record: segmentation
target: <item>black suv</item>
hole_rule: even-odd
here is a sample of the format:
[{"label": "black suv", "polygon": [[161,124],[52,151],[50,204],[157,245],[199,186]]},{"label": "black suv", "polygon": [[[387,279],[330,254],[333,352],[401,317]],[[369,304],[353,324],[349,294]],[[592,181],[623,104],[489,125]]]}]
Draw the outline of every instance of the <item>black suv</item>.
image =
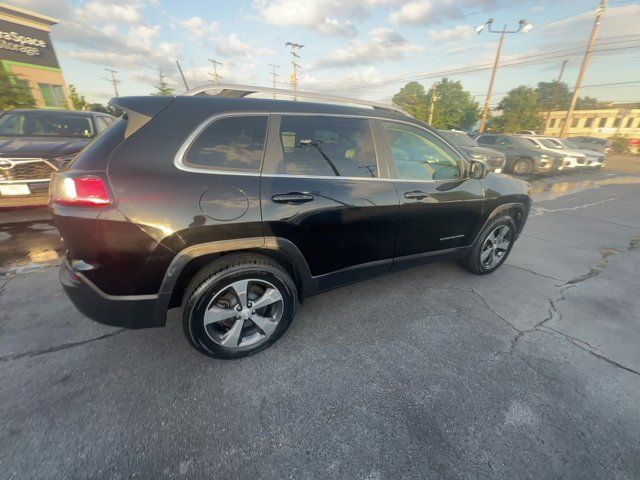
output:
[{"label": "black suv", "polygon": [[474,139],[479,145],[497,149],[506,155],[505,171],[520,175],[543,174],[550,174],[564,169],[564,160],[562,156],[555,155],[551,152],[538,150],[533,143],[525,138],[516,135],[496,134],[480,134]]},{"label": "black suv", "polygon": [[526,182],[488,173],[483,162],[469,161],[425,124],[393,109],[371,104],[365,107],[293,101],[241,98],[249,91],[225,89],[218,95],[117,98],[111,103],[128,113],[89,146],[64,171],[54,175],[51,190],[51,209],[68,250],[60,279],[71,300],[86,315],[102,323],[133,328],[165,326],[167,309],[181,306],[185,335],[196,349],[213,357],[236,358],[259,351],[277,340],[291,323],[299,300],[305,296],[375,275],[437,259],[457,258],[476,275],[492,272],[506,259],[527,218],[531,206]]}]

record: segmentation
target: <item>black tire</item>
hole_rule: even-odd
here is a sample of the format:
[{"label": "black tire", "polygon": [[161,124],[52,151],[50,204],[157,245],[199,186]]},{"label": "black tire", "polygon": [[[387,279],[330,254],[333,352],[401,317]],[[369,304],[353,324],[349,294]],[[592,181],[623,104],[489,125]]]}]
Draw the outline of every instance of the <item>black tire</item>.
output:
[{"label": "black tire", "polygon": [[[516,226],[512,217],[508,216],[503,216],[491,222],[483,229],[469,254],[460,260],[460,264],[466,269],[471,272],[478,275],[482,275],[490,273],[498,269],[507,258],[514,244],[516,236]],[[508,247],[500,257],[498,263],[488,268],[482,261],[481,258],[482,249],[489,235],[501,226],[505,226],[509,228],[510,234],[510,242]]]},{"label": "black tire", "polygon": [[524,158],[517,158],[513,163],[511,167],[512,173],[522,176],[531,175],[533,171],[533,164],[530,159]]},{"label": "black tire", "polygon": [[[275,342],[286,331],[294,317],[297,304],[297,289],[289,274],[276,262],[265,256],[254,254],[229,254],[216,259],[197,273],[185,291],[182,308],[183,326],[185,335],[194,348],[206,355],[216,358],[228,359],[241,358],[259,352]],[[225,290],[225,286],[246,279],[262,281],[275,287],[282,296],[280,317],[274,330],[263,339],[252,345],[229,347],[218,344],[204,323],[204,315],[211,301]],[[249,291],[247,287],[247,299],[249,299]]]}]

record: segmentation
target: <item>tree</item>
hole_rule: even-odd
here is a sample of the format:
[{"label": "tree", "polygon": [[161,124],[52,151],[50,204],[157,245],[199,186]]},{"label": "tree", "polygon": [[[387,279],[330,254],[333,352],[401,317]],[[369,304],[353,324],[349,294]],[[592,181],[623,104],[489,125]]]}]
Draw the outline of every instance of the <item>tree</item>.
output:
[{"label": "tree", "polygon": [[596,109],[600,107],[600,103],[597,99],[593,97],[586,96],[584,97],[579,97],[576,102],[576,109],[581,110]]},{"label": "tree", "polygon": [[103,113],[107,113],[114,116],[119,117],[125,113],[121,109],[108,105],[105,106],[99,103],[92,103],[87,105],[87,110]]},{"label": "tree", "polygon": [[541,107],[543,111],[562,110],[567,110],[571,104],[572,95],[567,84],[564,82],[553,81],[551,82],[538,82],[536,89],[540,102]]},{"label": "tree", "polygon": [[7,72],[0,65],[0,111],[9,110],[17,108],[31,108],[35,106],[35,101],[28,85],[18,77]]},{"label": "tree", "polygon": [[427,97],[424,87],[418,82],[413,81],[408,83],[400,89],[400,91],[393,96],[392,101],[394,104],[403,109],[418,119],[423,121],[427,121]]},{"label": "tree", "polygon": [[493,118],[491,124],[492,129],[503,132],[510,133],[520,130],[540,130],[543,125],[543,121],[540,114],[542,109],[537,91],[535,89],[525,86],[520,86],[511,90],[500,102],[496,110],[501,111],[502,115]]},{"label": "tree", "polygon": [[69,84],[68,87],[69,95],[72,105],[75,110],[83,110],[87,109],[89,105],[86,101],[84,96],[79,95],[76,88],[73,84]]},{"label": "tree", "polygon": [[159,74],[159,79],[158,83],[155,87],[157,92],[150,94],[156,96],[170,96],[174,95],[174,89],[170,87],[168,83],[166,82],[165,77],[162,71],[160,69]]},{"label": "tree", "polygon": [[[460,81],[453,81],[443,78],[435,87],[435,92],[436,98],[432,123],[433,127],[441,129],[455,129],[466,130],[472,128],[479,118],[479,106],[473,99],[470,93],[464,90]],[[434,92],[433,86],[427,94],[427,111],[428,111]]]}]

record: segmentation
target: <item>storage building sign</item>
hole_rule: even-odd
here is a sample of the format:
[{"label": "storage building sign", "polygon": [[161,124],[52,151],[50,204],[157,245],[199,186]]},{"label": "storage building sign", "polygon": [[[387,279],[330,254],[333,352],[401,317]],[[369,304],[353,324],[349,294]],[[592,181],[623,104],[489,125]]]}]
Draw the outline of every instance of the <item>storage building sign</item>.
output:
[{"label": "storage building sign", "polygon": [[48,32],[0,20],[0,59],[13,61],[48,67],[59,68],[58,62],[52,46]]}]

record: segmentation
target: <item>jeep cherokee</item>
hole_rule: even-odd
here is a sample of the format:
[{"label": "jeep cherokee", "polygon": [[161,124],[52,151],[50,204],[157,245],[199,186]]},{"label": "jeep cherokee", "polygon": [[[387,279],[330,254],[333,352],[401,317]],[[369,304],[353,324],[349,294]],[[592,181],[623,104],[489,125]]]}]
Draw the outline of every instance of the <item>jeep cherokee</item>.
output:
[{"label": "jeep cherokee", "polygon": [[287,91],[227,85],[216,95],[207,94],[211,86],[177,97],[127,97],[111,100],[127,114],[87,147],[65,170],[54,175],[50,191],[52,212],[68,251],[59,276],[65,291],[80,311],[98,322],[132,328],[164,326],[169,308],[181,307],[184,333],[196,350],[213,357],[236,358],[255,353],[276,341],[288,328],[301,298],[336,286],[437,259],[456,258],[473,274],[491,273],[505,261],[525,223],[531,205],[526,182],[488,172],[482,161],[466,160],[456,148],[442,139],[432,128],[393,107],[298,92],[299,97],[323,102],[287,101],[244,97],[256,92],[292,95]]}]

